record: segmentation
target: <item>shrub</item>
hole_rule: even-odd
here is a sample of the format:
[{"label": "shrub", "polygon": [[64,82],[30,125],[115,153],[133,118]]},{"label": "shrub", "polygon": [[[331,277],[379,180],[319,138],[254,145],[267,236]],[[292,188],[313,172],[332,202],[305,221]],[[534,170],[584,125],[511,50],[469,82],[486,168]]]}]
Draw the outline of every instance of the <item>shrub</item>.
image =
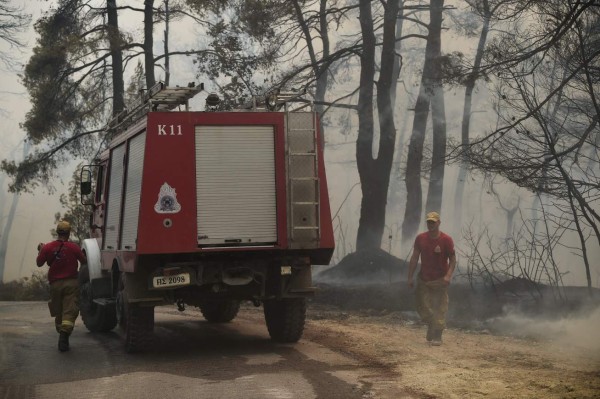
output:
[{"label": "shrub", "polygon": [[24,277],[18,280],[14,280],[6,283],[0,282],[0,300],[5,301],[26,301],[49,300],[49,284],[47,280],[47,272],[39,270],[32,273],[31,277]]}]

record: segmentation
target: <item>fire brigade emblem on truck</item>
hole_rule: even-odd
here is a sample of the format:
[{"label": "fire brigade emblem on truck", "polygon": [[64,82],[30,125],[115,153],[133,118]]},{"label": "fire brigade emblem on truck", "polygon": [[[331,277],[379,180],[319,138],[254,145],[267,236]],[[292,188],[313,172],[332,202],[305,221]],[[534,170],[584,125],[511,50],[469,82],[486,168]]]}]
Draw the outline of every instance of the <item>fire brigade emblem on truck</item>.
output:
[{"label": "fire brigade emblem on truck", "polygon": [[161,187],[158,197],[158,200],[154,207],[155,211],[162,214],[177,213],[181,210],[181,206],[178,202],[176,196],[176,191],[170,186],[165,182]]}]

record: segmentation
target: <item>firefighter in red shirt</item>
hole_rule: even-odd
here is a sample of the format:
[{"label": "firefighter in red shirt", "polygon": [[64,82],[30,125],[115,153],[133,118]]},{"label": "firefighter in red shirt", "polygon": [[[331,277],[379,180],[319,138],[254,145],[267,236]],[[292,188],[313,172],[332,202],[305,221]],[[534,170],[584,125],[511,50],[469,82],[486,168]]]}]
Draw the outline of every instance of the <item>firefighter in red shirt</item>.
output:
[{"label": "firefighter in red shirt", "polygon": [[48,278],[50,285],[50,291],[51,299],[49,305],[51,316],[55,317],[55,323],[56,329],[59,334],[58,349],[62,352],[69,350],[69,337],[73,330],[75,321],[79,313],[78,261],[82,263],[87,263],[86,256],[77,244],[69,241],[71,226],[67,221],[60,221],[56,228],[58,240],[45,244],[41,243],[37,246],[39,251],[36,261],[38,268],[47,263],[49,267]]},{"label": "firefighter in red shirt", "polygon": [[408,280],[409,288],[413,288],[413,277],[420,256],[421,259],[421,268],[417,279],[416,298],[417,311],[422,319],[428,326],[426,339],[433,345],[442,345],[442,333],[445,327],[445,320],[448,307],[448,289],[456,264],[454,245],[452,238],[438,229],[441,222],[438,212],[429,212],[426,217],[428,231],[418,235],[415,241],[413,253],[409,263]]}]

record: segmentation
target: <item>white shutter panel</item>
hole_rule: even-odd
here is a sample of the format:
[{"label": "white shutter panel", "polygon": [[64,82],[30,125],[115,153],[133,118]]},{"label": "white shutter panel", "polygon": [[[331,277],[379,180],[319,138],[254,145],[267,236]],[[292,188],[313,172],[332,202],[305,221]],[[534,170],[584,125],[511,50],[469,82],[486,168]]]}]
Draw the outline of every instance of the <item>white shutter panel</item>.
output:
[{"label": "white shutter panel", "polygon": [[144,156],[146,132],[145,132],[129,140],[129,147],[125,200],[123,216],[123,227],[121,245],[121,249],[130,250],[136,250],[136,245],[139,218],[140,198],[142,183],[142,175]]},{"label": "white shutter panel", "polygon": [[274,132],[272,126],[196,126],[197,225],[198,225],[198,245],[246,245],[269,244],[276,242],[276,205],[274,143]]},{"label": "white shutter panel", "polygon": [[105,229],[104,248],[116,250],[120,228],[119,223],[121,211],[121,203],[123,184],[123,173],[125,149],[125,144],[121,144],[112,151],[110,170],[110,178],[106,218],[105,223]]}]

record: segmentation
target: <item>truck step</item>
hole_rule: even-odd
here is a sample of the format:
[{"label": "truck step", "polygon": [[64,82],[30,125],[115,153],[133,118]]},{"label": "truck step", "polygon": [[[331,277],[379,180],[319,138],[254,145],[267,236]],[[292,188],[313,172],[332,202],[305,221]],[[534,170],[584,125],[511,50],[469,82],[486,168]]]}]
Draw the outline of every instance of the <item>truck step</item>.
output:
[{"label": "truck step", "polygon": [[116,304],[116,300],[111,298],[96,298],[98,299],[93,299],[93,302],[100,306],[111,306]]},{"label": "truck step", "polygon": [[318,289],[315,287],[306,287],[304,288],[291,289],[290,288],[289,293],[299,294],[308,293],[313,293]]},{"label": "truck step", "polygon": [[317,181],[318,179],[318,177],[291,177],[290,180],[293,181]]}]

